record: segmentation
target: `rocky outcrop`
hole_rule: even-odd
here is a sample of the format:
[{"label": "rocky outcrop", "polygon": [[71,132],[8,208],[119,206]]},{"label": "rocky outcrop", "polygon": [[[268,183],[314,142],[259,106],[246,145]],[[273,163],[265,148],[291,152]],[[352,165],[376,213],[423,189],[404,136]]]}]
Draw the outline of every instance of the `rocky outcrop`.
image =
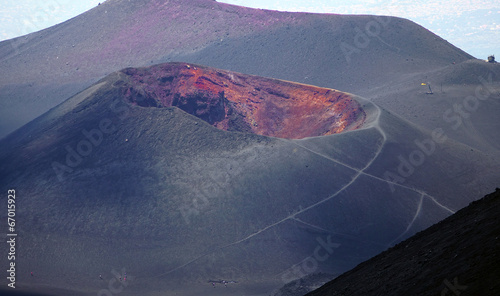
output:
[{"label": "rocky outcrop", "polygon": [[366,114],[359,104],[347,94],[336,90],[243,74],[183,63],[168,63],[145,68],[128,68],[122,71],[127,82],[123,86],[125,99],[130,103],[145,107],[166,107],[175,106],[199,118],[220,129],[230,131],[250,132],[261,135],[294,139],[333,134],[358,128],[363,124]]}]

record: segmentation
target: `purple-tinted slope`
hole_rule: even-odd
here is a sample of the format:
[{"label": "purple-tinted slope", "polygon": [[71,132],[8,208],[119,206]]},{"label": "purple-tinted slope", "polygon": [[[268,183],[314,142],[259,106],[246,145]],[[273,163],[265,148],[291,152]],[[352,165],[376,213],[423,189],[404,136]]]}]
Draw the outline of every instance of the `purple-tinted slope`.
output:
[{"label": "purple-tinted slope", "polygon": [[[0,43],[0,136],[25,123],[110,73],[129,66],[136,67],[171,61],[190,62],[245,73],[294,81],[356,93],[364,89],[371,89],[409,72],[433,69],[472,57],[423,28],[407,20],[387,17],[327,15],[302,13],[291,13],[245,8],[207,0],[187,1],[174,0],[170,1],[154,0],[125,1],[109,0],[80,16],[48,29],[19,38]],[[359,35],[368,25],[377,27],[380,33],[362,44],[358,43]],[[353,52],[345,53],[345,44],[355,48]]]}]

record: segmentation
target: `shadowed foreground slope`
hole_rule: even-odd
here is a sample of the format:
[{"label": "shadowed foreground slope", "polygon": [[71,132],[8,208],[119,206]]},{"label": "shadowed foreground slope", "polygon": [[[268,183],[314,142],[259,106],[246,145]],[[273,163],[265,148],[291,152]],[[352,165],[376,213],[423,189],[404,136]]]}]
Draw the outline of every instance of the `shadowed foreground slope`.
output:
[{"label": "shadowed foreground slope", "polygon": [[[155,83],[135,84],[137,73],[146,73],[148,69],[126,69],[110,75],[0,141],[0,190],[16,189],[16,216],[19,241],[19,256],[17,260],[17,286],[22,291],[50,292],[54,289],[70,290],[74,294],[93,295],[109,288],[109,282],[126,272],[128,281],[119,295],[265,295],[291,281],[314,273],[327,273],[333,277],[453,213],[473,200],[479,191],[491,191],[498,179],[499,166],[496,160],[446,137],[423,130],[357,96],[349,95],[352,105],[364,110],[364,118],[359,128],[330,135],[292,139],[270,137],[244,132],[230,132],[216,128],[205,121],[178,108],[154,105],[147,87]],[[217,73],[257,82],[267,81],[269,98],[279,103],[284,84],[306,92],[317,88],[197,66],[208,73]],[[386,178],[387,171],[397,172],[400,157],[407,157],[420,154],[419,164],[403,180]],[[236,281],[227,287],[210,285],[209,280]],[[189,75],[170,86],[193,82]],[[425,152],[415,153],[416,140]],[[212,113],[204,110],[201,117],[210,118]],[[0,264],[7,266],[7,257],[1,257]],[[197,100],[197,107],[210,105]],[[0,213],[0,219],[7,220],[5,211]],[[148,76],[155,81],[162,81],[161,77]],[[150,68],[153,73],[165,65]],[[202,78],[204,86],[214,84]],[[123,96],[130,89],[135,96]],[[188,69],[184,63],[173,66]],[[137,100],[137,94],[143,94],[144,100]],[[231,96],[224,94],[229,105]],[[69,295],[63,291],[54,295]]]},{"label": "shadowed foreground slope", "polygon": [[500,210],[500,189],[497,188],[495,192],[486,196],[482,199],[473,203],[446,219],[404,241],[392,248],[361,264],[315,291],[311,292],[306,296],[367,295],[500,295],[500,225],[498,217]]}]

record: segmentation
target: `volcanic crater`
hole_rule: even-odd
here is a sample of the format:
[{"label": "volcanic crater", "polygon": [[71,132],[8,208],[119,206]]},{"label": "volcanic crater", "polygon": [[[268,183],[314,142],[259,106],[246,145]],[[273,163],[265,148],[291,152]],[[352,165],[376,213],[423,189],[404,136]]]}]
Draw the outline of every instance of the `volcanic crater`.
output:
[{"label": "volcanic crater", "polygon": [[123,97],[129,103],[144,107],[177,107],[197,117],[222,130],[231,131],[248,132],[260,135],[291,139],[328,135],[359,128],[365,122],[366,114],[359,103],[346,93],[331,89],[244,74],[185,63],[168,63],[142,68],[127,68],[119,72],[124,76],[125,83],[119,86],[123,89]]}]

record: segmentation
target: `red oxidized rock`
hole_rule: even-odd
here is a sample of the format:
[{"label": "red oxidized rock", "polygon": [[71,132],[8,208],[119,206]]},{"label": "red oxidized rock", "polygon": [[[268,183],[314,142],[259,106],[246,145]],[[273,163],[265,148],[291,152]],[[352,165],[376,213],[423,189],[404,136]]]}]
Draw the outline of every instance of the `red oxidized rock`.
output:
[{"label": "red oxidized rock", "polygon": [[339,91],[307,85],[243,74],[200,66],[193,66],[182,63],[168,63],[145,68],[122,70],[128,77],[128,84],[124,96],[131,103],[146,107],[154,107],[175,106],[204,120],[214,126],[222,130],[249,132],[261,135],[294,139],[338,133],[360,127],[364,121],[366,116],[360,105],[347,94]]}]

